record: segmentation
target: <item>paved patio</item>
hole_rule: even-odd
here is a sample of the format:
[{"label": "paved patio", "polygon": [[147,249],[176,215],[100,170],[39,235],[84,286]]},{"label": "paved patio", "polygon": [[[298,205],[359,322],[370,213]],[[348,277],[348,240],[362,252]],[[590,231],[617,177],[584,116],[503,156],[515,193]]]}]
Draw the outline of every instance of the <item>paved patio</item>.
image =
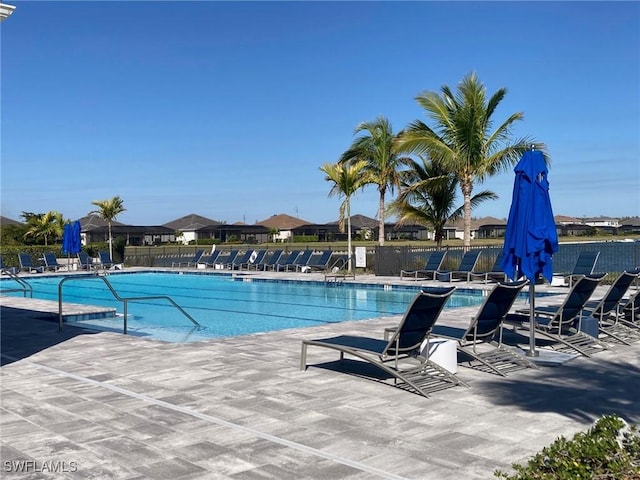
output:
[{"label": "paved patio", "polygon": [[[383,328],[397,323],[399,316],[378,319],[186,344],[172,344],[113,333],[96,333],[67,325],[61,333],[56,322],[43,319],[52,315],[8,306],[2,303],[2,341],[1,456],[2,478],[129,479],[491,479],[495,469],[508,469],[512,462],[522,462],[561,435],[569,436],[586,428],[601,415],[615,413],[634,423],[640,423],[640,344],[616,346],[591,358],[577,358],[560,366],[515,372],[505,378],[460,366],[457,375],[471,386],[443,390],[426,398],[371,379],[361,378],[351,362],[339,366],[336,352],[310,348],[306,372],[299,369],[301,340],[343,333],[382,335]],[[445,311],[438,322],[465,325],[475,308]],[[365,282],[399,283],[398,278],[358,277]]]}]

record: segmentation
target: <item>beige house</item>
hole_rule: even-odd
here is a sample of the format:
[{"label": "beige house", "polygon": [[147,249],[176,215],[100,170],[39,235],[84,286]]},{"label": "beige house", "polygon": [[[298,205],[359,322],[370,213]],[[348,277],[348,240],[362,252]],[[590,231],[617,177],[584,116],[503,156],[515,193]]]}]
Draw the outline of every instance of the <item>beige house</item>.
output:
[{"label": "beige house", "polygon": [[256,225],[264,226],[265,227],[276,232],[273,235],[273,242],[285,242],[289,240],[293,237],[293,230],[302,226],[313,223],[285,214],[280,214],[278,215],[274,215],[262,221],[256,223]]}]

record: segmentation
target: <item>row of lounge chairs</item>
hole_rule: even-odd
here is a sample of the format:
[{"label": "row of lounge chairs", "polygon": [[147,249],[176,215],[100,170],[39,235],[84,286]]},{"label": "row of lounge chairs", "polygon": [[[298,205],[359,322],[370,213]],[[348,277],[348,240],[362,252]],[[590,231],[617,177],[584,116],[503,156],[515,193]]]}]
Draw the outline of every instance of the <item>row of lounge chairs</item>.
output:
[{"label": "row of lounge chairs", "polygon": [[502,254],[498,255],[491,270],[492,271],[480,272],[475,271],[476,266],[483,250],[470,250],[464,253],[459,265],[454,269],[450,270],[446,270],[442,268],[445,258],[447,254],[447,250],[433,251],[427,260],[424,268],[415,270],[401,270],[400,274],[401,278],[411,278],[415,280],[421,279],[451,281],[457,279],[461,279],[468,282],[476,278],[483,279],[486,283],[491,279],[506,281],[506,277],[501,267]]},{"label": "row of lounge chairs", "polygon": [[[584,275],[575,277],[569,290],[561,304],[535,307],[535,317],[532,321],[526,309],[510,313],[516,299],[528,281],[497,283],[473,317],[468,327],[464,328],[436,324],[442,309],[457,287],[423,287],[410,304],[399,324],[385,329],[383,338],[346,335],[302,341],[300,369],[307,370],[307,351],[309,347],[321,347],[338,351],[342,362],[346,354],[374,366],[393,380],[393,385],[427,397],[437,390],[466,384],[452,373],[431,360],[425,344],[437,339],[455,340],[459,355],[457,360],[465,366],[500,375],[527,368],[538,368],[517,346],[526,343],[526,336],[519,331],[533,326],[540,347],[588,357],[617,343],[629,344],[640,340],[640,268],[620,274],[601,298],[589,300],[605,275]],[[597,323],[597,332],[585,332],[581,324],[588,319]]]},{"label": "row of lounge chairs", "polygon": [[283,271],[309,272],[318,271],[326,271],[329,267],[333,252],[329,250],[316,253],[312,250],[295,251],[288,253],[278,249],[269,253],[266,249],[248,250],[241,254],[239,250],[234,249],[227,252],[215,250],[206,256],[202,250],[197,251],[192,258],[185,260],[172,262],[171,267],[193,267],[238,270]]},{"label": "row of lounge chairs", "polygon": [[[485,284],[491,281],[508,281],[507,277],[502,267],[503,253],[498,254],[490,270],[482,271],[475,270],[483,250],[470,250],[464,253],[459,264],[455,269],[447,270],[442,268],[448,250],[433,251],[428,258],[424,268],[415,270],[401,270],[400,274],[401,278],[436,280],[451,282],[456,279],[468,282],[475,280],[482,280]],[[564,284],[571,287],[575,279],[585,275],[593,275],[600,251],[583,251],[579,255],[574,268],[571,272],[554,274],[554,277],[564,278]]]},{"label": "row of lounge chairs", "polygon": [[[34,262],[31,254],[27,253],[18,253],[18,257],[19,267],[9,267],[4,264],[4,259],[0,255],[0,269],[7,270],[13,273],[25,272],[32,273],[41,273],[49,271],[56,272],[62,270],[69,270],[70,266],[69,264],[60,265],[54,252],[45,252],[38,262]],[[77,254],[78,262],[78,269],[83,270],[112,269],[121,269],[123,264],[118,264],[112,261],[108,252],[104,251],[100,251],[97,258],[90,257],[87,252],[82,251]]]}]

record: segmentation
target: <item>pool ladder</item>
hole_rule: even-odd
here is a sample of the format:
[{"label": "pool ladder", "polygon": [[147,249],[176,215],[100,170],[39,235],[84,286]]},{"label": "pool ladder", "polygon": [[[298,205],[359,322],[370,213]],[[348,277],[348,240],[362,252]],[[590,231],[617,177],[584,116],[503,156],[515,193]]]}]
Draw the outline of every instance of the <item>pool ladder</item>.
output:
[{"label": "pool ladder", "polygon": [[[104,282],[111,292],[116,300],[123,302],[123,333],[127,335],[127,320],[128,302],[132,301],[155,300],[162,299],[166,300],[175,307],[197,327],[201,328],[201,325],[188,313],[172,299],[168,296],[152,296],[130,297],[124,298],[119,295],[105,276],[100,275],[97,273],[92,277],[100,279]],[[59,331],[62,331],[63,325],[62,307],[63,299],[62,289],[64,282],[72,280],[86,280],[88,276],[81,276],[79,277],[66,277],[61,280],[58,286],[59,325]]]},{"label": "pool ladder", "polygon": [[4,289],[3,288],[2,292],[23,292],[23,296],[26,298],[28,293],[30,298],[34,297],[33,296],[33,289],[31,285],[8,268],[3,268],[1,273],[9,276],[13,280],[17,282],[22,288]]},{"label": "pool ladder", "polygon": [[344,271],[344,269],[347,265],[347,257],[339,257],[327,270],[324,275],[324,280],[326,284],[332,281],[336,284],[340,283],[344,283],[347,278],[351,278],[355,279],[355,272]]}]

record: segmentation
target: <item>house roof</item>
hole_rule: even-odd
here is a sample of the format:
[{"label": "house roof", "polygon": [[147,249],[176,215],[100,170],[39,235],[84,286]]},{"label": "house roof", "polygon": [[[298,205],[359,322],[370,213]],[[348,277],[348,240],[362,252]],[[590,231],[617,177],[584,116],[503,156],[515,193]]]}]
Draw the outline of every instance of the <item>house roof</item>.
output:
[{"label": "house roof", "polygon": [[567,216],[561,215],[556,215],[554,218],[555,223],[558,224],[571,224],[580,223],[582,222],[578,219],[574,217]]},{"label": "house roof", "polygon": [[622,226],[640,226],[640,217],[630,217],[621,222]]},{"label": "house roof", "polygon": [[4,226],[15,225],[23,225],[23,223],[9,218],[8,217],[0,216],[0,225]]},{"label": "house roof", "polygon": [[196,214],[190,214],[164,224],[163,226],[171,229],[175,231],[194,231],[208,226],[217,225],[221,225],[221,222],[216,221]]},{"label": "house roof", "polygon": [[278,214],[257,223],[257,225],[261,225],[268,228],[276,228],[282,230],[290,230],[299,227],[303,225],[307,225],[313,223],[285,214]]},{"label": "house roof", "polygon": [[[500,219],[493,217],[485,217],[481,218],[471,218],[471,231],[479,230],[478,229],[483,226],[499,226],[503,225],[506,226],[507,222],[505,219]],[[447,222],[444,228],[451,229],[455,229],[461,232],[464,228],[464,218],[460,218],[453,222]]]},{"label": "house roof", "polygon": [[[351,216],[351,224],[352,228],[375,228],[379,225],[377,220],[360,214],[356,214]],[[327,225],[334,225],[339,224],[339,220],[333,221],[335,222],[331,222]]]},{"label": "house roof", "polygon": [[478,226],[482,226],[489,225],[493,226],[500,225],[506,225],[508,220],[504,219],[500,219],[493,217],[488,216],[490,217],[484,217],[476,220]]},{"label": "house roof", "polygon": [[[79,219],[81,225],[81,229],[83,232],[97,229],[108,226],[108,223],[97,214],[91,214],[86,216]],[[125,226],[127,225],[116,221],[111,222],[112,227],[115,226]]]}]

